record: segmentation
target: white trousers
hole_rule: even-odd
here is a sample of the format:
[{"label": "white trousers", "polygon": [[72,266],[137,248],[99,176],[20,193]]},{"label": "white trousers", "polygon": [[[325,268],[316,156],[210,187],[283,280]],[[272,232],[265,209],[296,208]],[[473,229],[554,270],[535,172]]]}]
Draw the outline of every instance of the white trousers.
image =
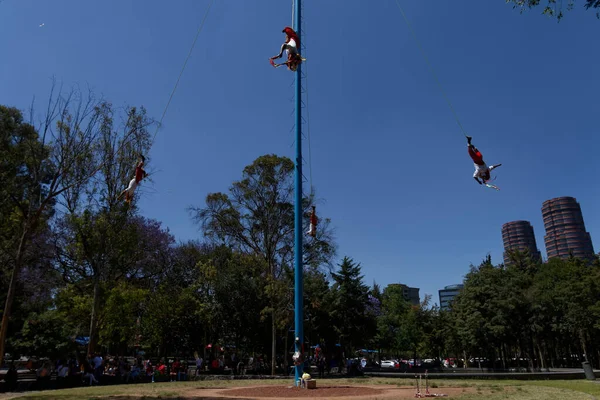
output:
[{"label": "white trousers", "polygon": [[290,39],[288,43],[286,43],[284,47],[288,55],[291,54],[293,54],[294,55],[298,53],[298,51],[296,43],[294,39]]},{"label": "white trousers", "polygon": [[137,183],[135,178],[133,178],[129,183],[129,185],[126,190],[128,194],[133,195],[135,190],[137,186]]}]

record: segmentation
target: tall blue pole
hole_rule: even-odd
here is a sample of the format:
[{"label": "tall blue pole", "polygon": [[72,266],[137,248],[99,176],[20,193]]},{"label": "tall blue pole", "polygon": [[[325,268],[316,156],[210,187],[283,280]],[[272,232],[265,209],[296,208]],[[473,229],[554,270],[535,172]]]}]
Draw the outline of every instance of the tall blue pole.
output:
[{"label": "tall blue pole", "polygon": [[[301,83],[301,66],[299,64],[295,74],[295,104],[296,152],[295,191],[295,340],[295,351],[300,352],[301,356],[300,360],[304,360],[303,305],[303,229],[302,225],[303,217],[302,196],[303,198],[302,183],[303,176],[302,171],[302,137],[301,96],[302,92]],[[301,29],[301,0],[295,0],[294,20],[294,28],[302,44]],[[297,384],[303,373],[303,362],[299,365],[296,365],[295,372],[295,382]],[[301,54],[300,44],[298,44],[298,52]]]}]

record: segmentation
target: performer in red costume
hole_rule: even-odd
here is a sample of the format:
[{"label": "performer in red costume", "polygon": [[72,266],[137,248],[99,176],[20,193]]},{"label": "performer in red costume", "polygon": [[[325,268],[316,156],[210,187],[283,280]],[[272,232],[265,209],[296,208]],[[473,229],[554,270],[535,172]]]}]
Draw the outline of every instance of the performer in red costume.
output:
[{"label": "performer in red costume", "polygon": [[147,175],[146,171],[143,169],[145,158],[143,155],[140,155],[140,160],[136,166],[135,172],[135,176],[130,182],[128,188],[121,192],[118,198],[119,200],[125,195],[126,202],[129,203],[131,202],[135,190],[138,185]]},{"label": "performer in red costume", "polygon": [[310,224],[309,231],[306,233],[314,238],[316,235],[317,218],[316,213],[316,206],[312,206],[312,211],[310,217]]},{"label": "performer in red costume", "polygon": [[502,165],[502,164],[493,165],[489,167],[486,164],[483,159],[482,153],[473,145],[471,143],[472,138],[469,136],[467,136],[468,152],[470,156],[474,163],[475,168],[475,172],[473,178],[480,184],[486,183],[491,179],[490,172],[494,169]]},{"label": "performer in red costume", "polygon": [[286,34],[285,41],[282,45],[279,54],[270,58],[271,65],[275,65],[273,60],[277,59],[282,57],[284,50],[287,52],[287,62],[285,63],[291,71],[296,71],[298,66],[302,62],[302,58],[299,53],[300,45],[300,40],[297,34],[293,29],[289,27],[285,27],[282,32]]}]

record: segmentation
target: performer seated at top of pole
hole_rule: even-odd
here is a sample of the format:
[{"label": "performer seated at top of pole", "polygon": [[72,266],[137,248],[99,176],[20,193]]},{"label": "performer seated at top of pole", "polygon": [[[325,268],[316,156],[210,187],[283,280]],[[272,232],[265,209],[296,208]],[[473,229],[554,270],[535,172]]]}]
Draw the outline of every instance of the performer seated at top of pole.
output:
[{"label": "performer seated at top of pole", "polygon": [[140,160],[137,164],[135,170],[135,175],[133,179],[129,183],[127,189],[123,190],[117,199],[120,200],[125,194],[126,198],[126,202],[130,203],[133,197],[134,192],[139,183],[148,175],[143,168],[145,160],[144,156],[140,154]]},{"label": "performer seated at top of pole", "polygon": [[299,54],[300,42],[299,38],[297,34],[293,29],[289,27],[285,27],[282,32],[286,34],[285,41],[282,45],[279,54],[270,58],[271,62],[275,59],[281,58],[284,50],[287,52],[287,63],[288,69],[292,71],[296,71],[298,66],[302,61],[301,55]]},{"label": "performer seated at top of pole", "polygon": [[483,159],[482,153],[471,143],[472,137],[467,136],[468,152],[474,163],[475,171],[473,177],[480,185],[487,182],[491,179],[490,172],[494,169],[502,165],[502,164],[493,165],[489,167],[486,164]]}]

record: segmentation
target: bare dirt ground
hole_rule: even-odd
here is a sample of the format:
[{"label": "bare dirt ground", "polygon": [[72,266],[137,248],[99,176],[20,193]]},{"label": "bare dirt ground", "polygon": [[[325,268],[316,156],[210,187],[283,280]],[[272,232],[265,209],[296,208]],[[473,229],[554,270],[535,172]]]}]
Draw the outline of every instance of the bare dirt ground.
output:
[{"label": "bare dirt ground", "polygon": [[[193,390],[185,393],[185,398],[191,399],[195,397],[204,398],[222,398],[251,400],[260,399],[278,400],[311,398],[326,399],[333,399],[352,398],[352,400],[399,399],[414,399],[416,392],[415,387],[379,386],[345,386],[341,385],[331,386],[323,385],[313,389],[302,389],[290,386],[273,386],[252,386],[239,388],[225,389],[221,388]],[[446,399],[463,394],[475,392],[472,388],[438,388],[430,389],[430,393],[447,394]]]}]

